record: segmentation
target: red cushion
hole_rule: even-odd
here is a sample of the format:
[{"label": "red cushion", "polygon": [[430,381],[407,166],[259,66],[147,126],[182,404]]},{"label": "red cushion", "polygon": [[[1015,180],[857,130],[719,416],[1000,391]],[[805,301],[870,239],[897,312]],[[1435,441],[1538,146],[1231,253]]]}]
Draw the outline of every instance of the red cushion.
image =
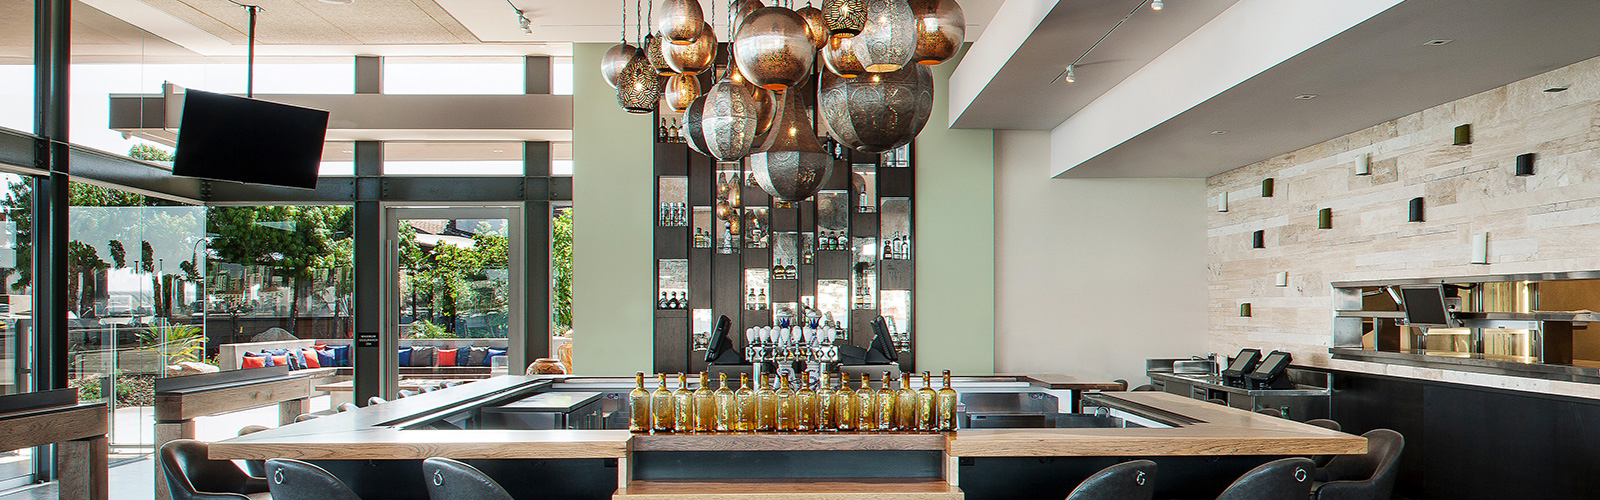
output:
[{"label": "red cushion", "polygon": [[263,357],[259,356],[243,356],[241,364],[241,369],[257,368],[261,368],[265,366],[265,361]]},{"label": "red cushion", "polygon": [[438,367],[451,367],[456,366],[456,355],[457,349],[438,349],[436,359]]},{"label": "red cushion", "polygon": [[284,366],[288,365],[287,356],[285,355],[275,355],[271,356],[274,366]]},{"label": "red cushion", "polygon": [[315,349],[303,349],[300,353],[303,360],[303,365],[307,368],[321,368]]}]

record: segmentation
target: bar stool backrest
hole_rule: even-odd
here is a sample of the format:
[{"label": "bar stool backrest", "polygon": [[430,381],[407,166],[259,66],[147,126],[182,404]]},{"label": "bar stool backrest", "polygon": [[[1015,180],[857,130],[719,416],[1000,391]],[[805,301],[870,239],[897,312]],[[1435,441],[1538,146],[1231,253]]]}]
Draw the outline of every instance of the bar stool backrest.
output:
[{"label": "bar stool backrest", "polygon": [[360,500],[359,496],[352,491],[341,481],[320,467],[306,462],[289,459],[271,459],[266,462],[268,486],[273,500]]},{"label": "bar stool backrest", "polygon": [[352,403],[342,403],[336,407],[337,412],[343,412],[355,410],[359,409],[359,407]]},{"label": "bar stool backrest", "polygon": [[368,406],[381,404],[388,402],[385,399],[377,396],[373,396],[369,398],[368,402]]},{"label": "bar stool backrest", "polygon": [[1309,498],[1313,483],[1314,465],[1310,459],[1297,457],[1281,459],[1264,464],[1246,473],[1233,483],[1219,496],[1217,500],[1301,500]]},{"label": "bar stool backrest", "polygon": [[1067,496],[1066,500],[1149,500],[1153,497],[1154,489],[1153,475],[1157,467],[1155,462],[1147,460],[1135,460],[1118,464],[1105,468],[1086,479]]},{"label": "bar stool backrest", "polygon": [[[259,478],[265,478],[264,460],[243,460],[243,469],[248,475]],[[241,436],[270,429],[268,427],[260,425],[251,425],[242,428],[238,431],[238,435]]]},{"label": "bar stool backrest", "polygon": [[179,439],[164,444],[159,451],[160,466],[174,500],[195,500],[222,497],[228,494],[241,495],[263,491],[263,486],[259,480],[254,481],[230,461],[208,459],[208,447],[206,443],[190,439]]},{"label": "bar stool backrest", "polygon": [[1386,499],[1391,496],[1400,457],[1404,446],[1404,436],[1390,429],[1376,429],[1363,434],[1367,441],[1367,454],[1335,456],[1323,469],[1318,471],[1319,480],[1327,481],[1318,486],[1318,500],[1350,499],[1354,500],[1375,499]]},{"label": "bar stool backrest", "polygon": [[511,496],[494,480],[468,464],[446,458],[429,458],[424,461],[423,466],[426,486],[431,500],[512,500]]}]

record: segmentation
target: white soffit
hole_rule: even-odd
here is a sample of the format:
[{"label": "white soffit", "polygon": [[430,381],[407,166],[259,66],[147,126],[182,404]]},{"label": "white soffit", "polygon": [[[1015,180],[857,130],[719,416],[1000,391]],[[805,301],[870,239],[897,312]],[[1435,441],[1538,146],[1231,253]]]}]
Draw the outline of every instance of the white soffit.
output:
[{"label": "white soffit", "polygon": [[1056,5],[1059,0],[1007,0],[997,9],[985,36],[968,35],[973,41],[949,80],[948,93],[950,123],[954,125],[977,96],[989,84]]}]

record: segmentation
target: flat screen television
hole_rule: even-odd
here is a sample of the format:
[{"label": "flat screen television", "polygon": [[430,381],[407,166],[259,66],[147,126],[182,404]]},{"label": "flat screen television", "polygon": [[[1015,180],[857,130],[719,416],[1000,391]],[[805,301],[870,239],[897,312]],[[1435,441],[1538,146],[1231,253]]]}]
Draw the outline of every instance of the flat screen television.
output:
[{"label": "flat screen television", "polygon": [[1439,327],[1444,328],[1455,327],[1453,316],[1446,306],[1443,285],[1411,285],[1398,287],[1404,309],[1407,326],[1420,327]]},{"label": "flat screen television", "polygon": [[316,186],[329,115],[326,111],[190,89],[186,90],[173,167],[174,175],[257,184],[263,184],[312,189]]}]

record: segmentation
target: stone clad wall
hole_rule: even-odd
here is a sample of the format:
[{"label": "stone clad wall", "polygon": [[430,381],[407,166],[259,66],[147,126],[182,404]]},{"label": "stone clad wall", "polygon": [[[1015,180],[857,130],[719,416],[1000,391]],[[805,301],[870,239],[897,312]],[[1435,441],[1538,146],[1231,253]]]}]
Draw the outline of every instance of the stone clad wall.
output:
[{"label": "stone clad wall", "polygon": [[[1337,281],[1587,270],[1600,270],[1600,61],[1598,57],[1211,177],[1207,181],[1208,303],[1209,349],[1229,354],[1245,347],[1290,350],[1298,364],[1600,399],[1600,385],[1556,382],[1431,369],[1331,360],[1332,312],[1329,283]],[[1489,235],[1489,265],[1470,264],[1472,235],[1483,232]],[[1407,203],[1413,197],[1425,197],[1426,222],[1407,223]],[[1536,152],[1535,176],[1514,176],[1517,155]],[[1452,146],[1454,127],[1471,123],[1472,145]],[[1317,229],[1319,209],[1332,208],[1332,229]],[[1356,161],[1370,153],[1370,175],[1355,176]],[[1252,249],[1252,232],[1264,229],[1265,249]],[[1262,179],[1274,178],[1273,197],[1261,197]],[[1275,287],[1275,274],[1287,271],[1289,287]],[[1218,196],[1227,192],[1228,212],[1217,212]],[[1252,317],[1240,317],[1240,303],[1251,302]],[[1550,93],[1544,89],[1568,86],[1566,92]],[[1599,327],[1577,335],[1600,335]]]}]

